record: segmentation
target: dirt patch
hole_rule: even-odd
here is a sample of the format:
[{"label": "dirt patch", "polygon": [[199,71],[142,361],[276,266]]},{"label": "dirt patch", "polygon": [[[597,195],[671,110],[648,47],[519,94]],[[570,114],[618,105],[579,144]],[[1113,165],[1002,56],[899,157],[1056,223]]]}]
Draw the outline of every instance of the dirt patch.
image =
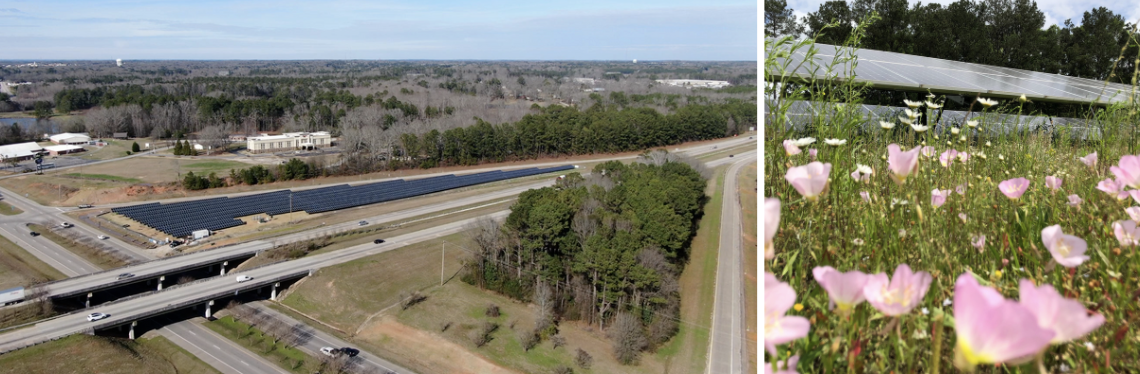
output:
[{"label": "dirt patch", "polygon": [[392,346],[394,350],[398,347],[431,347],[431,354],[423,354],[410,357],[404,356],[412,361],[406,364],[410,366],[435,368],[434,372],[439,372],[461,374],[500,374],[523,373],[504,368],[496,365],[484,358],[471,352],[460,346],[432,333],[425,332],[399,323],[391,316],[383,316],[375,319],[357,335],[358,339],[372,342],[376,345]]}]

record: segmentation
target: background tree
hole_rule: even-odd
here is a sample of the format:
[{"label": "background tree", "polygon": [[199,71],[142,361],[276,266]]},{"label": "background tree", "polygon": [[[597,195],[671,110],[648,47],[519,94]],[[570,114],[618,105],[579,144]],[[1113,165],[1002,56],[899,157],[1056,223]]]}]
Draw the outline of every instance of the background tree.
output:
[{"label": "background tree", "polygon": [[765,11],[765,34],[773,37],[780,36],[798,36],[804,32],[804,26],[795,16],[792,9],[787,7],[787,0],[764,1]]}]

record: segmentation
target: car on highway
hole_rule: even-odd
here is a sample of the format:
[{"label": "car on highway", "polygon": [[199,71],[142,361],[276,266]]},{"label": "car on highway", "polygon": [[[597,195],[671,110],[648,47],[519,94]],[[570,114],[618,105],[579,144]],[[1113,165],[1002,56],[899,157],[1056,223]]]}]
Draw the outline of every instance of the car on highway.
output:
[{"label": "car on highway", "polygon": [[108,236],[104,235],[99,235],[96,237],[101,240],[108,239]]},{"label": "car on highway", "polygon": [[119,280],[131,278],[135,276],[133,273],[121,273],[123,274],[119,274],[118,277]]},{"label": "car on highway", "polygon": [[385,242],[383,239],[376,239],[375,241],[374,239],[374,244],[381,244]]},{"label": "car on highway", "polygon": [[236,277],[236,281],[239,282],[239,283],[248,281],[253,279],[254,278],[246,275],[240,275]]},{"label": "car on highway", "polygon": [[69,228],[73,225],[67,222],[63,222],[59,225],[64,228]]},{"label": "car on highway", "polygon": [[359,226],[364,226],[368,224],[368,222],[363,220],[358,222]]},{"label": "car on highway", "polygon": [[81,204],[77,206],[81,209],[91,208],[94,206],[90,204]]},{"label": "car on highway", "polygon": [[35,237],[41,235],[38,232],[32,231],[30,233],[31,236]]},{"label": "car on highway", "polygon": [[109,314],[102,313],[96,312],[97,313],[92,313],[87,316],[87,321],[91,322],[103,319],[109,317]]},{"label": "car on highway", "polygon": [[350,357],[356,357],[360,352],[359,350],[354,348],[348,347],[342,347],[344,348],[340,348],[340,352]]},{"label": "car on highway", "polygon": [[729,155],[730,159],[731,158],[735,156],[732,154]]},{"label": "car on highway", "polygon": [[331,347],[322,347],[320,350],[321,353],[331,357],[341,353],[337,348]]}]

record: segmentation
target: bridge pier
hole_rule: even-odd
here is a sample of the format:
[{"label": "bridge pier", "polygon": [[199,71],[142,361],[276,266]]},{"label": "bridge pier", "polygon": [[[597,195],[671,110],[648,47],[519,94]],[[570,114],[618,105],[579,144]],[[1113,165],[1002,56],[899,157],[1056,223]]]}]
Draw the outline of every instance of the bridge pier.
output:
[{"label": "bridge pier", "polygon": [[226,266],[228,265],[228,261],[224,261],[220,266],[220,275],[225,275],[226,273]]},{"label": "bridge pier", "polygon": [[91,292],[89,292],[85,300],[85,308],[90,308],[91,302],[92,297],[93,299],[93,293]]},{"label": "bridge pier", "polygon": [[280,287],[280,282],[275,282],[271,287],[271,291],[270,300],[272,300],[276,301],[277,299],[277,292],[279,285]]},{"label": "bridge pier", "polygon": [[132,321],[128,335],[129,339],[133,340],[136,339],[135,334],[135,328],[137,325],[137,321]]},{"label": "bridge pier", "polygon": [[209,320],[212,316],[212,306],[214,305],[214,301],[210,299],[205,305],[205,318]]},{"label": "bridge pier", "polygon": [[157,280],[157,290],[160,291],[163,289],[163,281],[165,280],[165,276],[160,276]]}]

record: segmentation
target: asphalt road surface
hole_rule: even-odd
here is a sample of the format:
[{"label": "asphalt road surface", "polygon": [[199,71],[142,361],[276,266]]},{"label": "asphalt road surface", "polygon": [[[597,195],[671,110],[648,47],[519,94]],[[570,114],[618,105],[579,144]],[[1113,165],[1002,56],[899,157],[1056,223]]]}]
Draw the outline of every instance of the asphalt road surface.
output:
[{"label": "asphalt road surface", "polygon": [[743,248],[742,231],[742,213],[739,199],[737,179],[743,167],[756,160],[755,154],[749,157],[741,158],[731,165],[726,173],[723,187],[722,210],[714,307],[710,337],[707,374],[742,374],[748,372],[744,340],[744,327],[743,250],[756,250]]},{"label": "asphalt road surface", "polygon": [[[317,329],[311,329],[311,335],[300,348],[315,356],[321,356],[320,348],[324,347],[345,348],[343,347],[361,348]],[[394,372],[400,374],[409,374],[414,372],[362,350],[359,354],[349,361],[355,365],[378,368],[381,373]],[[257,309],[261,312],[291,325],[299,323],[299,321],[273,309],[266,305],[266,301],[246,304]]]},{"label": "asphalt road surface", "polygon": [[206,320],[197,318],[168,325],[159,330],[160,334],[205,362],[224,374],[289,374],[291,373],[240,346],[200,324]]},{"label": "asphalt road surface", "polygon": [[[143,296],[93,307],[85,310],[44,321],[33,326],[11,331],[0,336],[0,353],[50,339],[88,331],[94,324],[86,320],[86,313],[99,312],[111,315],[98,323],[129,323],[141,315],[161,310],[171,305],[180,305],[212,293],[226,294],[245,289],[259,280],[306,270],[315,270],[392,250],[404,246],[460,232],[479,219],[474,218],[436,226],[423,230],[390,238],[383,244],[368,243],[336,251],[229,274],[175,288],[171,288]],[[252,276],[255,281],[248,284],[235,282],[236,275]],[[487,215],[494,219],[504,219],[510,211],[504,210]],[[215,305],[214,310],[221,310],[224,305]]]}]

